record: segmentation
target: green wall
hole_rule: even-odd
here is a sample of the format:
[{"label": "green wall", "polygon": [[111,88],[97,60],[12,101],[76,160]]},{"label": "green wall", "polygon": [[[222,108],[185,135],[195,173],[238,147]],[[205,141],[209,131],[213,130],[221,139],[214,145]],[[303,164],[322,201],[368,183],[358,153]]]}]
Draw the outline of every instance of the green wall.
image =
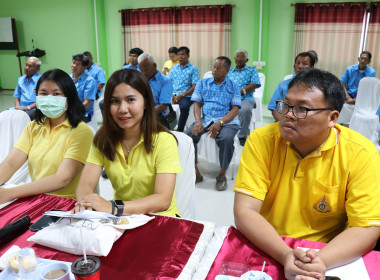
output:
[{"label": "green wall", "polygon": [[[63,1],[53,0],[36,0],[32,1],[22,0],[13,0],[11,1],[0,1],[0,17],[10,16],[16,18],[20,47],[20,51],[32,50],[32,38],[37,42],[36,47],[46,50],[47,55],[41,58],[43,64],[41,72],[54,68],[60,68],[70,73],[71,55],[88,50],[92,52],[96,62],[96,48],[93,0],[67,0]],[[122,9],[173,6],[231,4],[235,5],[232,16],[231,52],[231,59],[235,50],[239,48],[246,49],[249,53],[249,65],[258,59],[258,45],[260,0],[142,0],[138,1],[126,0],[96,0],[100,64],[106,72],[107,78],[114,70],[121,69],[122,61],[121,17],[118,10]],[[297,1],[283,0],[263,0],[263,16],[261,60],[267,63],[260,72],[266,74],[266,82],[263,102],[268,103],[276,87],[284,76],[292,72],[293,36],[295,7],[290,5]],[[0,50],[0,85],[4,88],[15,88],[17,78],[20,74],[15,51],[8,51]],[[296,2],[310,3],[319,1],[302,0]],[[335,0],[323,2],[342,2],[345,0]],[[22,66],[27,58],[22,57]],[[360,2],[360,0],[350,0],[354,2]]]}]

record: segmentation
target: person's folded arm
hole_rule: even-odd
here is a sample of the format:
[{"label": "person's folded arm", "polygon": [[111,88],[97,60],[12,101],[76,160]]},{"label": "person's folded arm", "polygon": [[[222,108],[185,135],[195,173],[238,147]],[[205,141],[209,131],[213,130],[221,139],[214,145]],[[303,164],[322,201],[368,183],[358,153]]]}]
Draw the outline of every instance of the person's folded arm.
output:
[{"label": "person's folded arm", "polygon": [[275,229],[260,213],[263,202],[260,200],[244,194],[235,192],[234,210],[235,224],[238,230],[250,241],[258,248],[268,254],[284,266],[285,275],[287,279],[294,279],[298,275],[305,275],[319,279],[321,275],[315,272],[308,272],[297,267],[294,263],[297,260],[293,249],[288,246],[281,238]]},{"label": "person's folded arm", "polygon": [[19,109],[20,107],[20,98],[15,98],[15,109]]},{"label": "person's folded arm", "polygon": [[[56,173],[37,180],[30,183],[15,187],[7,189],[5,189],[6,193],[5,195],[8,201],[17,198],[25,197],[44,193],[53,192],[65,187],[75,178],[82,169],[84,165],[80,162],[76,160],[64,158]],[[0,198],[3,200],[3,197]]]},{"label": "person's folded arm", "polygon": [[176,173],[160,173],[156,175],[155,188],[155,193],[153,194],[136,200],[123,202],[125,205],[123,215],[139,214],[143,214],[166,211],[170,206],[173,197],[176,179]]},{"label": "person's folded arm", "polygon": [[166,110],[168,106],[168,104],[158,104],[160,105],[156,105],[155,108],[156,114],[160,114]]},{"label": "person's folded arm", "polygon": [[245,87],[244,88],[247,94],[252,92],[257,88],[260,86],[257,84],[249,84]]},{"label": "person's folded arm", "polygon": [[328,269],[342,265],[350,262],[360,257],[374,248],[378,239],[380,235],[380,227],[372,226],[370,227],[350,227],[345,230],[338,235],[333,239],[323,248],[318,252],[318,254],[325,264]]}]

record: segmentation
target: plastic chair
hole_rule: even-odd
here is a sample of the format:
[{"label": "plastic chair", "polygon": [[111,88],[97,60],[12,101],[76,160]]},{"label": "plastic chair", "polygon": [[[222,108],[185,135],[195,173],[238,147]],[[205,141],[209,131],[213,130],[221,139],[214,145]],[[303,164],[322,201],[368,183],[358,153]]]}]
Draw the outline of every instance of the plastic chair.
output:
[{"label": "plastic chair", "polygon": [[176,179],[175,191],[177,206],[180,212],[182,218],[193,219],[195,215],[195,181],[196,177],[195,172],[195,160],[194,158],[195,154],[193,142],[191,138],[182,132],[172,131],[178,141],[178,149],[182,171],[182,173],[177,174]]},{"label": "plastic chair", "polygon": [[289,74],[289,75],[284,76],[283,80],[287,80],[293,77],[293,74]]},{"label": "plastic chair", "polygon": [[[9,153],[27,125],[30,121],[30,117],[24,111],[18,110],[7,110],[0,113],[0,135],[2,136],[1,140],[0,151],[0,163],[4,160]],[[28,161],[26,161],[20,169],[16,171],[14,175],[8,180],[7,184],[13,184],[17,185],[23,183],[27,183],[31,182],[28,167]]]},{"label": "plastic chair", "polygon": [[252,119],[249,128],[251,131],[255,129],[255,123],[257,122],[261,122],[263,121],[262,112],[262,101],[265,85],[265,76],[263,73],[259,73],[259,76],[261,87],[255,90],[254,95],[256,106],[257,107],[252,110]]},{"label": "plastic chair", "polygon": [[366,77],[361,80],[359,84],[357,96],[355,106],[349,127],[354,130],[360,133],[371,141],[376,144],[378,137],[378,132],[379,118],[376,114],[377,109],[380,103],[380,80],[376,78],[372,77]]}]

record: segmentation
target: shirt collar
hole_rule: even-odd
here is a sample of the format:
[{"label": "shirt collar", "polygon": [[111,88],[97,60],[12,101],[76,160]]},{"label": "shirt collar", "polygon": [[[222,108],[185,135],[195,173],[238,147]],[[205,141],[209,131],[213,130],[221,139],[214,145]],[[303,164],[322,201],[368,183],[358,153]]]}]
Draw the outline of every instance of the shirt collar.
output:
[{"label": "shirt collar", "polygon": [[248,70],[248,66],[246,65],[240,70],[238,70],[237,67],[235,67],[231,70],[234,72],[237,71],[238,72],[246,70]]},{"label": "shirt collar", "polygon": [[[61,126],[68,127],[72,127],[72,126],[69,121],[68,116],[62,123],[55,127],[56,128]],[[50,123],[48,118],[46,117],[43,124],[42,124],[49,132],[50,130]]]}]

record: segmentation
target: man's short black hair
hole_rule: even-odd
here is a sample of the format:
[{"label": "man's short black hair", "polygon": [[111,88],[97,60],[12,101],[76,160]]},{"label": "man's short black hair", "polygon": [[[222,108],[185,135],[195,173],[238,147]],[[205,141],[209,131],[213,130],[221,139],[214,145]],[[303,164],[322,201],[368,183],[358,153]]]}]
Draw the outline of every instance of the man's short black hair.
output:
[{"label": "man's short black hair", "polygon": [[170,47],[168,51],[168,53],[173,53],[177,54],[178,52],[178,48],[174,46],[172,47]]},{"label": "man's short black hair", "polygon": [[314,67],[315,63],[315,59],[313,55],[309,52],[303,52],[299,53],[296,57],[294,61],[295,64],[297,60],[300,57],[309,57],[310,59],[310,66],[313,67]]},{"label": "man's short black hair", "polygon": [[139,57],[144,51],[142,49],[138,48],[132,48],[129,52],[129,54],[137,54]]},{"label": "man's short black hair", "polygon": [[328,72],[313,68],[310,68],[301,72],[295,76],[288,86],[288,92],[293,86],[300,85],[305,85],[309,89],[317,89],[321,91],[324,95],[325,101],[330,109],[336,110],[340,112],[345,102],[345,91],[343,86],[340,80],[334,75]]},{"label": "man's short black hair", "polygon": [[89,57],[93,57],[91,53],[89,51],[86,51],[82,53],[89,58]]},{"label": "man's short black hair", "polygon": [[215,59],[217,60],[222,60],[223,62],[223,64],[226,69],[230,69],[231,65],[231,61],[228,57],[224,56],[220,56]]},{"label": "man's short black hair", "polygon": [[366,54],[368,57],[370,61],[372,57],[372,54],[368,51],[361,51],[363,52],[359,55],[361,56],[362,54]]},{"label": "man's short black hair", "polygon": [[83,54],[77,54],[73,56],[72,59],[73,60],[77,61],[81,61],[83,67],[84,66],[88,66],[89,64],[89,58]]},{"label": "man's short black hair", "polygon": [[182,51],[186,51],[185,52],[188,56],[190,53],[190,52],[189,48],[185,46],[182,46],[178,48],[178,52]]}]

